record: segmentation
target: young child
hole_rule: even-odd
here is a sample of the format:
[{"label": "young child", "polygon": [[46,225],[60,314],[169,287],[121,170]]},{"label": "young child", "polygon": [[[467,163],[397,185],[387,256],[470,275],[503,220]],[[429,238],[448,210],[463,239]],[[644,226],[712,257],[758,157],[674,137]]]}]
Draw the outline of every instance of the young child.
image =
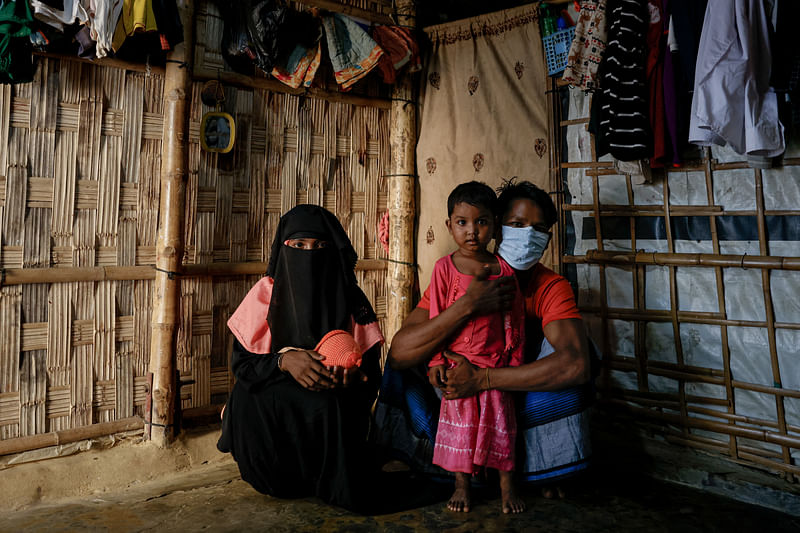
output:
[{"label": "young child", "polygon": [[[516,513],[524,511],[524,503],[515,493],[513,477],[516,423],[511,393],[490,389],[489,368],[520,365],[523,359],[524,311],[521,294],[518,289],[512,309],[508,311],[482,315],[469,320],[452,338],[446,349],[463,355],[473,364],[486,370],[486,390],[470,398],[442,400],[433,458],[433,463],[456,474],[455,492],[448,503],[449,510],[468,512],[470,508],[470,476],[481,467],[497,469],[499,473],[504,513]],[[490,279],[514,275],[512,268],[501,258],[487,251],[494,232],[496,194],[488,185],[474,181],[458,185],[448,197],[448,217],[446,224],[459,250],[438,260],[432,273],[430,288],[430,319],[436,316],[464,295],[473,277],[489,267]],[[447,359],[440,353],[431,360],[429,374],[431,385],[442,388],[446,379]]]}]

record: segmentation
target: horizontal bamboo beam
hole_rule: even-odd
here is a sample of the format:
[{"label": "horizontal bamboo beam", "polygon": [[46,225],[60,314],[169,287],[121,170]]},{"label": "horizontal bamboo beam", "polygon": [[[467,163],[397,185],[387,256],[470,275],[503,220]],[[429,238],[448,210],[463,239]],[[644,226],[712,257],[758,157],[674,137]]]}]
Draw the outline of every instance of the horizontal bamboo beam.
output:
[{"label": "horizontal bamboo beam", "polygon": [[779,434],[771,431],[744,427],[692,417],[683,417],[678,414],[666,413],[642,407],[633,406],[621,400],[615,399],[601,399],[600,402],[638,417],[655,419],[680,426],[697,428],[712,431],[717,433],[746,438],[753,440],[800,449],[800,437]]},{"label": "horizontal bamboo beam", "polygon": [[800,257],[748,255],[684,253],[628,252],[588,250],[585,256],[565,256],[563,260],[568,263],[591,264],[595,263],[625,265],[646,265],[692,267],[712,267],[735,268],[770,269],[796,271],[800,270]]},{"label": "horizontal bamboo beam", "polygon": [[[274,79],[249,76],[229,71],[205,69],[197,69],[192,72],[192,81],[219,80],[225,84],[255,89],[263,89],[275,92],[315,98],[328,101],[360,106],[379,108],[388,110],[391,106],[391,100],[387,98],[352,95],[345,93],[317,88],[307,89],[294,89]],[[167,69],[163,67],[110,58],[101,58],[93,60],[63,54],[39,52],[33,52],[38,56],[61,60],[82,62],[88,64],[118,68],[124,70],[138,72],[146,72],[164,76]]]},{"label": "horizontal bamboo beam", "polygon": [[387,25],[391,25],[395,24],[391,17],[387,14],[371,11],[361,8],[345,5],[333,0],[303,0],[303,4],[309,5],[332,12],[340,13],[379,24]]},{"label": "horizontal bamboo beam", "polygon": [[[155,278],[156,271],[154,265],[135,266],[71,267],[5,269],[0,286],[31,284],[114,281],[129,280],[151,280]],[[257,275],[266,273],[268,262],[242,262],[240,263],[226,263],[194,264],[184,265],[176,275],[182,277]],[[388,261],[379,259],[358,260],[355,271],[372,271],[387,270]]]},{"label": "horizontal bamboo beam", "polygon": [[47,58],[85,63],[96,66],[103,66],[117,68],[129,71],[154,73],[159,75],[164,76],[166,71],[165,67],[159,66],[151,66],[145,63],[140,63],[117,59],[108,57],[92,59],[92,60],[71,55],[47,52],[42,52],[34,51],[33,55]]},{"label": "horizontal bamboo beam", "polygon": [[41,434],[4,440],[0,440],[0,456],[69,443],[127,431],[143,429],[143,419],[137,416],[109,422],[105,422]]},{"label": "horizontal bamboo beam", "polygon": [[274,92],[315,98],[327,101],[374,108],[391,109],[391,100],[387,98],[352,95],[336,91],[313,88],[294,89],[274,79],[250,76],[228,71],[207,69],[196,69],[193,73],[193,79],[201,81],[218,80],[224,84],[255,89],[264,89]]},{"label": "horizontal bamboo beam", "polygon": [[[668,322],[672,320],[669,310],[643,310],[612,308],[603,309],[599,307],[579,305],[580,312],[602,315],[608,319],[615,319],[631,321]],[[678,320],[682,322],[707,325],[767,328],[767,321],[736,320],[723,318],[721,313],[678,311]],[[782,329],[800,330],[800,323],[774,322],[775,328]]]}]

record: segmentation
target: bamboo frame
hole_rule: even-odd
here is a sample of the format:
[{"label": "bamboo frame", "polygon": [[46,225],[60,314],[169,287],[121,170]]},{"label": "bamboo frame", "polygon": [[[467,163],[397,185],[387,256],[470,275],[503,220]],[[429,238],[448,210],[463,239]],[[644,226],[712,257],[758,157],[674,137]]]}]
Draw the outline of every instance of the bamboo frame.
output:
[{"label": "bamboo frame", "polygon": [[193,2],[189,0],[179,0],[177,4],[184,30],[184,40],[168,54],[164,90],[164,119],[162,140],[161,194],[157,245],[155,286],[153,293],[152,332],[150,368],[153,375],[152,394],[152,411],[145,414],[145,423],[154,427],[149,432],[150,440],[161,448],[169,445],[174,437],[174,397],[178,393],[175,378],[175,336],[178,323],[180,284],[170,273],[179,270],[183,254],[183,230],[188,160],[188,147],[185,141],[189,136],[189,105],[191,82],[190,78],[194,29]]},{"label": "bamboo frame", "polygon": [[[616,412],[629,412],[648,428],[665,434],[670,442],[723,454],[740,463],[772,470],[790,479],[800,474],[791,450],[800,449],[800,427],[786,423],[785,398],[800,399],[800,391],[786,388],[781,384],[776,332],[781,329],[800,330],[800,323],[777,321],[772,303],[771,272],[800,270],[800,256],[785,257],[770,255],[766,216],[800,215],[800,209],[766,209],[761,170],[751,170],[755,194],[754,208],[732,209],[715,204],[714,180],[718,173],[751,168],[744,162],[716,162],[707,148],[701,160],[687,161],[680,168],[665,168],[661,205],[635,205],[630,178],[626,179],[628,204],[603,204],[598,199],[604,176],[618,176],[610,162],[598,162],[592,142],[591,161],[560,164],[563,171],[581,169],[594,194],[591,203],[561,205],[561,212],[594,218],[596,247],[582,255],[565,255],[563,263],[596,266],[600,272],[598,304],[580,306],[582,312],[600,316],[602,327],[605,375],[601,392],[604,406]],[[772,385],[752,383],[735,375],[731,367],[730,327],[762,328],[768,340]],[[760,274],[766,316],[731,319],[726,308],[724,269],[754,269]],[[682,324],[705,324],[719,327],[721,344],[721,368],[706,368],[686,365],[680,330]],[[717,311],[682,311],[678,303],[677,270],[688,267],[713,269]],[[757,220],[759,255],[721,253],[717,222],[719,216],[749,216]],[[675,216],[708,217],[713,253],[676,253],[671,220]],[[704,173],[706,205],[671,205],[669,175],[688,171]],[[647,322],[671,323],[676,363],[667,363],[649,360],[645,341]],[[667,253],[637,252],[636,220],[654,216],[665,218]],[[616,266],[633,273],[633,305],[629,308],[610,307],[607,303],[606,266]],[[665,267],[668,273],[669,307],[665,310],[648,309],[644,296],[646,280],[645,269],[651,266]],[[611,251],[604,247],[601,223],[604,217],[625,217],[629,219],[631,251]],[[744,415],[737,409],[736,390],[772,396],[775,402],[776,419]],[[633,324],[633,356],[618,356],[610,351],[611,320],[627,321]],[[715,385],[725,390],[721,398],[698,398],[685,388],[691,383]],[[647,390],[648,375],[676,381],[675,393],[657,393]],[[611,383],[610,371],[635,374],[639,381],[620,390]],[[587,123],[587,119],[569,117],[558,122],[561,128]],[[741,440],[748,439],[773,444],[776,448],[760,448]],[[695,434],[696,429],[719,434],[718,440]],[[800,166],[800,158],[785,158],[784,165]]]}]

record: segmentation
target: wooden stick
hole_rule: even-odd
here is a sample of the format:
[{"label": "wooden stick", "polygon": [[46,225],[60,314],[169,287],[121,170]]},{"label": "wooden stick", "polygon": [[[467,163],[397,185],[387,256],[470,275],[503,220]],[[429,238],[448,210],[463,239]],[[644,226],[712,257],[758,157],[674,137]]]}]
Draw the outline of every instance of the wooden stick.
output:
[{"label": "wooden stick", "polygon": [[[732,374],[730,362],[730,350],[727,325],[720,325],[721,341],[728,413],[732,415],[735,413],[735,396],[732,384]],[[708,204],[712,205],[714,201],[711,149],[707,146],[704,150],[705,160],[704,172]],[[718,300],[718,310],[722,319],[727,319],[727,314],[724,293],[724,276],[722,267],[715,266],[715,276]],[[715,255],[720,255],[720,247],[715,216],[709,216],[709,224],[711,232],[713,251]],[[729,436],[729,453],[733,458],[738,458],[738,443],[736,438]],[[734,424],[734,419],[729,423]]]},{"label": "wooden stick", "polygon": [[184,40],[169,53],[164,84],[164,103],[162,145],[161,188],[156,259],[157,270],[154,285],[150,363],[150,370],[153,374],[152,401],[152,427],[151,441],[161,448],[169,445],[174,437],[174,400],[177,389],[175,374],[175,338],[180,310],[180,281],[168,273],[179,270],[183,254],[183,224],[184,220],[188,155],[189,122],[191,90],[191,68],[193,43],[194,19],[193,13],[194,3],[189,0],[178,0],[177,4],[184,29]]},{"label": "wooden stick", "polygon": [[[5,279],[2,286],[36,284],[133,280],[153,280],[156,276],[155,264],[138,266],[71,267],[11,269],[5,270]],[[204,277],[251,275],[263,274],[268,266],[267,262],[222,262],[218,263],[196,264],[184,265],[173,274],[179,277]],[[388,262],[380,259],[358,260],[355,271],[379,271],[388,269]]]},{"label": "wooden stick", "polygon": [[276,80],[272,79],[246,75],[228,71],[205,69],[198,69],[193,74],[193,80],[219,80],[226,84],[235,86],[259,89],[266,89],[272,92],[282,93],[305,97],[311,97],[333,102],[338,102],[353,105],[389,109],[391,105],[391,100],[385,98],[353,95],[336,91],[315,88],[305,89],[294,89]]},{"label": "wooden stick", "polygon": [[[770,271],[766,269],[761,271],[762,277],[762,288],[765,308],[770,358],[774,383],[776,388],[782,388],[777,350],[775,320],[771,294]],[[758,212],[757,223],[759,238],[760,253],[765,256],[769,256],[769,250],[764,211],[764,202],[762,174],[760,169],[754,169],[756,204]],[[785,410],[783,396],[775,395],[777,418],[779,425],[779,431],[783,434],[787,433]],[[783,452],[784,463],[792,464],[791,450],[784,445]]]},{"label": "wooden stick", "polygon": [[[415,150],[416,144],[416,105],[408,103],[414,99],[412,77],[406,72],[393,87],[390,126],[391,164],[388,178],[389,192],[388,200],[390,224],[388,284],[386,330],[385,334],[387,339],[391,339],[412,309],[412,295],[411,290],[416,275],[414,247],[416,168]],[[397,8],[400,25],[415,26],[415,4],[413,0],[397,0]]]},{"label": "wooden stick", "polygon": [[141,430],[143,426],[142,418],[135,416],[109,422],[104,422],[52,432],[23,437],[0,440],[0,456],[69,443],[127,431]]},{"label": "wooden stick", "polygon": [[651,418],[661,420],[678,426],[702,429],[724,434],[729,434],[754,440],[800,449],[800,437],[780,434],[770,431],[731,425],[693,417],[687,417],[677,414],[655,411],[651,409],[633,406],[616,399],[602,399],[601,403],[643,418]]},{"label": "wooden stick", "polygon": [[[308,3],[314,6],[328,11],[335,12],[359,18],[367,21],[385,25],[392,25],[395,23],[390,16],[382,12],[372,11],[356,7],[349,6],[334,0],[308,0]],[[411,13],[411,18],[404,11],[405,17],[398,13],[398,19],[408,18],[413,19],[414,13]],[[398,24],[406,25],[409,21],[401,22],[398,20]],[[399,11],[402,2],[398,2],[398,11]]]},{"label": "wooden stick", "polygon": [[738,268],[771,269],[796,271],[800,270],[800,257],[790,257],[759,255],[749,255],[686,253],[670,253],[588,250],[585,256],[565,256],[563,261],[567,263],[590,264],[610,264],[629,265],[640,264],[645,265]]}]

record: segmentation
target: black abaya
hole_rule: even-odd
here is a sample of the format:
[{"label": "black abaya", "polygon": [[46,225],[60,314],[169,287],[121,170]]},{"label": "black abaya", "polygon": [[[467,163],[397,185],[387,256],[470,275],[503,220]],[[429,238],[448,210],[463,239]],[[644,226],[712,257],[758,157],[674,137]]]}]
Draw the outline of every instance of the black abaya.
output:
[{"label": "black abaya", "polygon": [[346,389],[341,388],[328,391],[311,391],[300,386],[291,376],[279,371],[275,354],[254,354],[245,350],[238,341],[234,341],[232,368],[237,380],[225,409],[222,435],[218,443],[220,451],[231,452],[238,465],[243,479],[260,492],[282,498],[316,496],[328,503],[351,509],[364,508],[370,490],[367,439],[371,406],[377,392],[379,346],[364,354],[362,368],[370,379]]}]

